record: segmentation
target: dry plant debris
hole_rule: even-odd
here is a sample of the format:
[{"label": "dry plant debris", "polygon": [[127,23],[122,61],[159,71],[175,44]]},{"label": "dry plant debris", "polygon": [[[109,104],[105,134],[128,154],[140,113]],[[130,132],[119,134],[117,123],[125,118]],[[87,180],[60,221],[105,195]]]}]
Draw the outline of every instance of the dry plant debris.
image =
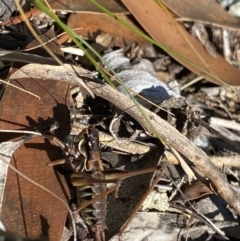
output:
[{"label": "dry plant debris", "polygon": [[[48,237],[52,240],[60,240],[62,231],[65,224],[67,209],[52,196],[34,185],[18,175],[12,169],[8,170],[7,178],[1,211],[1,220],[4,224],[7,230],[20,236],[38,237],[43,236]],[[65,98],[68,91],[68,85],[63,83],[59,83],[52,80],[46,80],[44,83],[38,80],[23,79],[12,83],[35,93],[40,96],[41,100],[33,96],[10,87],[6,90],[4,95],[1,100],[1,121],[0,128],[4,130],[33,130],[34,126],[38,128],[43,128],[51,122],[51,118],[55,118],[63,126],[67,128],[68,118],[67,101]],[[63,199],[68,201],[67,186],[63,177],[52,169],[47,166],[50,160],[60,158],[59,153],[57,149],[46,143],[42,137],[38,137],[29,141],[15,152],[11,160],[10,164],[26,175],[53,192]],[[17,134],[2,133],[1,137],[1,141],[18,136]],[[62,138],[68,133],[67,129],[62,128],[58,132],[58,137]]]},{"label": "dry plant debris", "polygon": [[[77,29],[75,32],[85,38],[88,38],[89,40],[93,40],[97,37],[100,32],[104,32],[110,34],[114,36],[114,45],[117,46],[124,47],[125,44],[131,44],[134,40],[140,44],[146,44],[148,43],[145,39],[123,26],[107,15],[102,13],[76,13],[70,15],[68,19],[68,26],[72,29]],[[134,25],[134,21],[126,14],[120,14],[120,13],[116,15],[121,18],[130,24]],[[69,39],[69,35],[64,35],[59,38],[59,43],[61,44],[65,42],[65,41]],[[78,22],[81,22],[81,27],[79,28]]]},{"label": "dry plant debris", "polygon": [[[220,56],[216,59],[209,55],[202,46],[201,44],[188,34],[182,25],[175,21],[172,15],[159,6],[156,1],[152,1],[139,5],[137,1],[129,0],[124,0],[123,2],[131,12],[134,16],[142,25],[149,34],[153,38],[188,60],[195,64],[205,71],[207,71],[211,74],[205,73],[187,62],[176,56],[172,55],[176,60],[189,69],[199,75],[204,75],[204,78],[219,84],[219,82],[211,75],[213,75],[220,79],[224,82],[231,85],[238,85],[240,72],[232,66],[230,65]],[[153,24],[153,22],[157,22],[161,23],[156,29]]]},{"label": "dry plant debris", "polygon": [[[144,39],[100,11],[86,0],[68,2],[52,0],[48,2],[60,19],[79,34],[104,57],[105,62],[92,55],[106,71],[117,87],[113,88],[106,83],[85,57],[71,50],[76,47],[54,22],[39,10],[28,5],[23,6],[32,25],[42,40],[64,62],[63,66],[58,66],[33,37],[20,18],[7,12],[2,18],[2,30],[0,43],[2,67],[1,79],[7,79],[12,84],[29,92],[23,92],[10,86],[4,87],[0,105],[0,129],[37,131],[47,138],[36,137],[26,141],[29,136],[13,133],[1,135],[0,151],[3,158],[6,143],[15,149],[6,154],[10,164],[69,203],[72,209],[76,209],[76,181],[70,182],[72,173],[77,172],[76,176],[86,178],[77,180],[83,184],[80,197],[91,194],[89,202],[95,201],[95,176],[89,176],[89,150],[84,142],[89,126],[98,130],[103,162],[101,173],[107,180],[109,172],[113,177],[113,184],[121,184],[117,199],[110,193],[108,197],[106,223],[101,228],[106,229],[106,240],[124,240],[162,239],[167,241],[184,239],[199,240],[239,240],[240,191],[239,186],[239,99],[238,86],[234,89],[215,85],[218,81],[213,75],[228,84],[239,85],[238,52],[239,47],[238,34],[239,19],[229,15],[216,1],[212,0],[197,4],[190,1],[162,1],[166,6],[161,8],[156,0],[140,4],[134,0],[112,1],[100,0],[101,4],[129,23],[142,27],[148,34],[179,55],[169,54],[152,46]],[[98,231],[83,218],[84,208],[76,218],[73,227],[67,215],[67,209],[54,197],[26,181],[8,167],[8,173],[4,172],[0,178],[6,183],[1,190],[2,202],[0,218],[7,231],[23,237],[57,240],[72,240],[73,230],[76,226],[78,240],[91,240]],[[148,173],[123,180],[123,170],[131,171],[150,167],[164,172]],[[139,108],[128,96],[126,89],[117,82],[119,77],[141,104]],[[203,81],[184,89],[184,84],[194,79],[200,74]],[[53,133],[48,130],[56,120],[60,127]],[[86,85],[96,97],[92,99],[82,85]],[[233,3],[229,8],[236,16],[237,4]],[[209,73],[207,73],[182,59],[186,58]],[[1,232],[0,235],[16,240],[15,236]],[[162,143],[156,138],[152,124],[160,136]],[[95,217],[91,208],[98,210],[96,202],[88,211]],[[148,117],[152,125],[143,117],[141,110]],[[215,16],[209,12],[210,7],[215,9]],[[116,176],[115,168],[119,168],[121,173]],[[52,144],[61,145],[62,152]],[[84,193],[88,187],[89,183],[91,193]],[[111,190],[116,190],[116,186],[106,186]],[[225,8],[227,2],[219,1]],[[61,49],[71,49],[63,54]],[[211,81],[211,85],[205,83]]]},{"label": "dry plant debris", "polygon": [[229,29],[235,29],[235,30],[239,29],[240,24],[240,20],[237,18],[232,16],[225,11],[224,10],[217,2],[213,0],[209,0],[201,2],[197,3],[199,4],[194,4],[192,1],[188,0],[181,1],[181,4],[179,1],[175,1],[163,0],[164,4],[168,7],[174,12],[181,18],[203,23],[210,24],[214,26],[217,26]]}]

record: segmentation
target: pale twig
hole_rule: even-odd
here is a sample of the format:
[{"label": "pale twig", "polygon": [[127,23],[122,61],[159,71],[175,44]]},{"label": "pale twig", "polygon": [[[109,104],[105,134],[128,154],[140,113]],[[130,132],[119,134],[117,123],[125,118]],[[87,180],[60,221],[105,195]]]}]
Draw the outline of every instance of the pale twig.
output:
[{"label": "pale twig", "polygon": [[[214,156],[210,157],[211,161],[218,167],[221,169],[223,168],[221,167],[231,167],[240,168],[240,156],[238,155],[236,156]],[[170,152],[169,151],[165,151],[164,154],[166,157],[167,162],[171,163],[171,164],[175,165],[179,164],[179,162],[175,156]]]},{"label": "pale twig", "polygon": [[33,93],[23,89],[19,87],[5,81],[0,79],[0,83],[1,82],[12,87],[20,90],[37,98],[40,100],[41,98],[37,95],[36,95]]},{"label": "pale twig", "polygon": [[200,213],[199,213],[192,205],[190,209],[184,207],[184,206],[177,204],[174,203],[170,205],[170,207],[178,209],[185,213],[189,214],[208,226],[221,236],[224,240],[229,240],[226,236],[224,232],[217,227],[211,220]]},{"label": "pale twig", "polygon": [[42,136],[42,134],[38,132],[31,131],[21,130],[4,130],[0,129],[0,132],[13,133],[29,134],[30,134]]},{"label": "pale twig", "polygon": [[200,81],[205,78],[203,77],[205,76],[197,76],[199,77],[192,79],[194,80],[191,80],[180,88],[180,91],[182,91],[187,88]]},{"label": "pale twig", "polygon": [[[52,38],[47,41],[43,42],[44,43],[38,44],[38,45],[31,48],[20,50],[19,51],[19,52],[23,51],[21,52],[27,52],[41,47],[53,41],[63,35],[67,33],[65,32],[64,32],[60,34],[55,37]],[[74,28],[76,29],[71,29],[74,31],[81,29],[83,28]]]},{"label": "pale twig", "polygon": [[183,158],[181,156],[173,147],[169,146],[168,146],[171,151],[176,158],[180,163],[183,169],[187,175],[190,183],[193,179],[195,180],[197,179],[194,173],[191,169],[187,164]]},{"label": "pale twig", "polygon": [[210,119],[210,123],[211,125],[215,125],[223,127],[234,130],[239,131],[240,131],[240,124],[237,122],[233,120],[228,120],[220,118],[215,117],[211,117]]}]

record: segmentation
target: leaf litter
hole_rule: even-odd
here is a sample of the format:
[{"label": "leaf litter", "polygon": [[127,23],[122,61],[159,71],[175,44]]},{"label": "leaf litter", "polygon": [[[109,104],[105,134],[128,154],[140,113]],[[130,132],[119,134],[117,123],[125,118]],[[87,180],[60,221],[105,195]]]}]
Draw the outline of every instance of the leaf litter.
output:
[{"label": "leaf litter", "polygon": [[[122,76],[125,83],[134,90],[134,94],[141,94],[146,98],[150,97],[144,93],[145,87],[140,90],[140,86],[148,85],[151,100],[157,104],[157,108],[148,103],[147,107],[152,111],[143,108],[161,135],[166,146],[165,155],[159,153],[154,162],[161,157],[162,161],[168,163],[164,177],[160,183],[162,188],[157,188],[150,194],[162,192],[168,197],[175,191],[178,197],[169,202],[170,206],[167,211],[156,212],[154,205],[140,210],[122,235],[123,240],[135,239],[141,240],[145,238],[154,239],[160,235],[165,240],[177,240],[190,238],[194,241],[204,237],[212,240],[221,239],[217,237],[221,234],[224,239],[231,238],[239,238],[238,228],[239,224],[235,218],[240,209],[239,204],[236,200],[240,193],[238,188],[239,182],[238,164],[230,163],[225,160],[236,158],[237,163],[239,152],[235,146],[238,134],[228,129],[213,118],[238,120],[239,98],[238,93],[225,87],[206,84],[205,80],[192,86],[181,92],[176,86],[181,85],[195,78],[199,70],[193,70],[192,66],[184,63],[192,72],[182,67],[183,61],[177,62],[161,50],[149,46],[143,47],[130,48],[130,52],[136,56],[129,56],[127,48],[115,51],[110,48],[105,56],[117,55],[119,60],[124,60],[120,65],[113,62],[108,58],[110,66],[118,73],[112,80]],[[15,73],[10,75],[10,80],[17,80],[23,78],[41,79],[42,82],[51,79],[66,82],[78,86],[77,80],[84,81],[97,97],[97,100],[92,100],[84,90],[80,88],[82,98],[76,99],[76,93],[71,96],[71,109],[70,114],[76,122],[94,122],[104,132],[110,132],[117,141],[131,144],[132,141],[147,145],[150,150],[162,147],[153,134],[151,128],[128,97],[105,85],[98,74],[92,74],[93,69],[85,69],[84,62],[80,57],[73,54],[64,54],[68,62],[65,66],[67,70],[59,66],[42,65],[35,63],[26,65],[18,69]],[[133,181],[123,183],[119,200],[109,196],[109,210],[107,218],[107,223],[109,230],[106,234],[108,239],[114,240],[119,237],[114,237],[127,219],[131,211],[135,195],[140,198],[143,194],[143,185],[146,190],[150,183],[150,179],[141,186],[139,180],[135,179],[135,186],[131,186]],[[236,79],[239,73],[228,66],[226,61],[220,56],[224,53],[219,51],[219,47],[216,42],[221,42],[221,38],[211,43],[217,50],[217,56],[218,64],[212,65],[213,60],[207,50],[210,37],[205,35],[204,47],[196,43],[195,48],[207,64],[208,70],[229,84],[237,83]],[[129,160],[139,168],[136,153],[127,154],[127,146],[124,153],[115,147],[102,143],[102,154],[107,166],[113,168],[117,166],[126,166]],[[186,162],[202,185],[197,188],[184,188],[184,184],[189,182],[181,166],[170,164],[170,160],[175,163],[179,163],[179,153],[187,158]],[[135,1],[123,1],[128,9],[152,36],[156,36],[156,29],[148,26],[147,19],[143,23],[144,14],[138,9],[132,10],[131,5]],[[150,84],[139,81],[149,72],[153,72],[154,83],[148,78]],[[79,222],[77,226],[79,237],[86,238],[87,232]],[[160,96],[156,86],[161,86],[162,90],[169,95],[167,99]],[[124,210],[124,204],[131,207],[120,220],[119,210]],[[170,158],[166,151],[172,152],[172,148],[176,149],[176,153]],[[228,59],[231,64],[237,65],[231,54]],[[211,127],[201,124],[200,117],[205,123],[212,122]],[[157,82],[157,76],[162,80],[167,80],[169,83]],[[222,215],[209,215],[214,210]],[[85,36],[90,42],[94,43],[94,38]],[[159,64],[154,66],[156,71],[149,65],[154,62]],[[188,221],[181,220],[183,212]],[[167,46],[172,47],[171,42],[164,42]],[[186,48],[182,48],[179,54],[186,52]],[[219,170],[211,161],[215,162],[221,169]],[[195,62],[195,56],[193,62],[202,66],[201,62]],[[218,130],[214,135],[211,128]],[[235,233],[228,230],[229,227],[233,228]],[[82,101],[77,107],[74,103]],[[186,24],[188,29],[190,25],[188,20]],[[189,199],[189,193],[195,197]],[[230,207],[230,212],[226,207],[228,203]],[[214,79],[206,75],[206,79]],[[74,20],[74,14],[69,14]],[[189,35],[185,29],[184,35]],[[132,41],[137,41],[133,35]],[[228,77],[226,73],[234,74]],[[77,79],[71,79],[72,74]],[[117,121],[112,117],[117,115]],[[226,139],[221,139],[221,133]],[[143,106],[148,102],[142,101]],[[81,130],[76,128],[75,133]],[[115,224],[116,218],[120,221]],[[167,28],[166,34],[171,30]],[[205,188],[210,184],[210,189]],[[102,99],[108,99],[109,103]],[[108,48],[104,47],[100,51]],[[76,66],[80,64],[84,67]],[[224,70],[225,74],[220,73]]]}]

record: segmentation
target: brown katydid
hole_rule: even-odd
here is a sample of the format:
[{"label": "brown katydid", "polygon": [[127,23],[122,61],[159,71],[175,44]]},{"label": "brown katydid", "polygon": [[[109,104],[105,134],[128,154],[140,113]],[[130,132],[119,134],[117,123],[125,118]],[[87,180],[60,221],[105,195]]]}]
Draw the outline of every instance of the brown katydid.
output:
[{"label": "brown katydid", "polygon": [[[107,207],[107,195],[110,193],[115,191],[115,197],[118,197],[118,191],[121,185],[122,180],[131,177],[160,170],[160,166],[139,170],[129,172],[116,170],[112,171],[105,170],[101,157],[101,153],[99,145],[99,141],[98,130],[92,125],[86,128],[74,139],[74,148],[69,147],[51,134],[44,134],[44,137],[50,139],[53,143],[61,148],[67,155],[73,159],[77,158],[83,154],[85,159],[82,171],[76,172],[71,175],[71,184],[77,188],[77,198],[79,206],[75,212],[81,211],[81,216],[85,221],[94,237],[96,241],[101,241],[105,240],[106,219]],[[108,183],[113,183],[116,185],[107,191],[106,184]],[[87,150],[80,150],[84,145]],[[63,162],[58,162],[49,165],[59,164]],[[85,208],[90,205],[93,209]]]}]

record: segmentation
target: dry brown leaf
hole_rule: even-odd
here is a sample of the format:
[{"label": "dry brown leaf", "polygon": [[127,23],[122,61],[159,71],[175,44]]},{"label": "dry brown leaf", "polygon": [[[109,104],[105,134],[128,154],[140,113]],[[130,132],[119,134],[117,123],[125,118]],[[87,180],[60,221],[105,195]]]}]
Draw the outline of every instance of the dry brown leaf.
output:
[{"label": "dry brown leaf", "polygon": [[[48,31],[43,34],[39,35],[39,36],[44,43],[48,42],[46,45],[48,48],[60,58],[64,55],[63,54],[57,40],[52,40],[56,37],[55,33],[55,29],[53,25]],[[42,47],[36,39],[26,46],[26,49],[33,49],[29,51],[28,52],[44,57],[49,57],[49,55],[43,47],[43,45]],[[41,47],[38,47],[39,46]]]},{"label": "dry brown leaf", "polygon": [[211,184],[203,183],[202,181],[198,180],[193,180],[191,183],[187,182],[182,185],[181,188],[181,193],[184,195],[178,194],[173,200],[174,202],[179,201],[183,201],[181,200],[187,201],[185,200],[190,201],[198,199],[206,195],[208,195],[213,194],[213,190],[211,190],[209,186]]},{"label": "dry brown leaf", "polygon": [[[14,25],[20,23],[24,21],[24,18],[21,16],[17,15],[12,17],[8,20],[0,24],[3,26]],[[35,7],[36,8],[34,8],[29,11],[25,12],[25,16],[28,20],[30,17],[34,17],[42,12],[41,11],[41,10]]]},{"label": "dry brown leaf", "polygon": [[196,2],[191,0],[180,0],[182,1],[176,0],[175,1],[169,0],[161,0],[168,8],[182,18],[191,20],[222,27],[235,30],[239,30],[240,25],[240,21],[238,18],[234,17],[229,14],[214,0],[208,0],[200,1]]},{"label": "dry brown leaf", "polygon": [[0,209],[1,211],[3,196],[4,198],[4,193],[6,182],[7,176],[8,166],[14,153],[24,142],[28,141],[28,140],[36,137],[37,136],[33,134],[31,135],[24,136],[17,141],[13,141],[1,142],[0,145],[0,178],[1,176],[0,183]]},{"label": "dry brown leaf", "polygon": [[[187,59],[198,66],[207,71],[213,74],[219,78],[226,83],[232,85],[239,85],[240,71],[226,62],[224,58],[218,55],[217,60],[211,56],[207,53],[202,45],[188,33],[182,25],[176,22],[173,22],[173,18],[168,14],[158,5],[156,1],[152,1],[142,2],[141,4],[136,0],[123,0],[123,2],[129,10],[142,26],[149,34],[152,38],[169,48],[181,56]],[[176,60],[189,69],[198,75],[203,75],[204,73],[196,67],[173,55],[172,55]],[[208,74],[205,74],[204,77],[210,81],[220,84],[215,78]],[[194,52],[190,45],[186,41],[186,37],[190,43],[196,51]],[[181,34],[179,31],[180,28]],[[202,60],[201,62],[200,57]]]},{"label": "dry brown leaf", "polygon": [[[17,81],[11,81],[11,83],[36,94],[41,98],[40,100],[33,96],[15,89],[9,86],[6,90],[0,104],[0,128],[13,130],[24,129],[33,130],[33,127],[43,128],[52,124],[53,119],[59,122],[60,128],[56,131],[56,135],[61,139],[68,135],[70,126],[69,120],[68,101],[68,91],[69,85],[51,80],[42,81],[34,79],[21,79]],[[1,220],[8,230],[20,236],[38,237],[42,236],[47,237],[51,240],[59,241],[65,225],[67,209],[59,200],[25,180],[17,174],[11,168],[8,171],[1,213]],[[29,141],[15,152],[11,160],[10,164],[38,183],[42,185],[60,197],[68,202],[67,186],[64,178],[57,173],[53,168],[46,166],[50,161],[55,159],[60,158],[58,149],[47,142],[40,136]],[[46,45],[55,53],[61,55],[62,53],[56,41],[52,41]],[[52,28],[44,35],[40,36],[43,41],[50,39],[54,37],[54,29]],[[6,134],[1,136],[0,141],[5,141],[16,137],[16,134]],[[42,49],[36,49],[34,53],[40,53],[44,56],[47,56]],[[34,47],[39,44],[35,41],[28,47]]]},{"label": "dry brown leaf", "polygon": [[[134,42],[137,42],[142,45],[149,43],[145,39],[138,35],[133,32],[119,23],[114,19],[107,15],[102,13],[97,14],[95,13],[74,13],[70,15],[67,26],[72,29],[81,28],[81,29],[74,31],[79,35],[90,40],[94,40],[101,32],[110,33],[114,38],[114,45],[123,47],[126,44],[130,44]],[[134,22],[129,15],[121,14],[116,14],[130,24],[134,26]],[[59,43],[61,44],[68,40],[69,36],[65,34],[59,38]]]},{"label": "dry brown leaf", "polygon": [[[8,172],[1,213],[1,220],[8,230],[20,236],[38,237],[43,236],[48,236],[50,240],[60,241],[60,240],[65,223],[67,211],[65,206],[54,197],[30,183],[18,175],[10,168]],[[41,100],[11,87],[7,88],[1,101],[0,116],[0,129],[32,129],[35,124],[34,121],[38,121],[38,127],[43,127],[43,124],[50,124],[51,122],[49,118],[53,118],[59,122],[61,128],[57,131],[58,137],[62,138],[69,133],[69,116],[66,97],[68,92],[68,84],[48,80],[42,81],[31,79],[22,79],[14,83],[19,86],[33,92],[41,97]],[[47,165],[51,160],[59,158],[59,154],[58,149],[47,142],[42,137],[38,137],[29,141],[15,152],[11,160],[11,164],[26,175],[53,192],[67,202],[68,199],[67,188],[64,178]],[[10,135],[6,134],[1,136],[1,140],[12,138],[14,134]],[[48,120],[46,123],[42,120]]]}]

